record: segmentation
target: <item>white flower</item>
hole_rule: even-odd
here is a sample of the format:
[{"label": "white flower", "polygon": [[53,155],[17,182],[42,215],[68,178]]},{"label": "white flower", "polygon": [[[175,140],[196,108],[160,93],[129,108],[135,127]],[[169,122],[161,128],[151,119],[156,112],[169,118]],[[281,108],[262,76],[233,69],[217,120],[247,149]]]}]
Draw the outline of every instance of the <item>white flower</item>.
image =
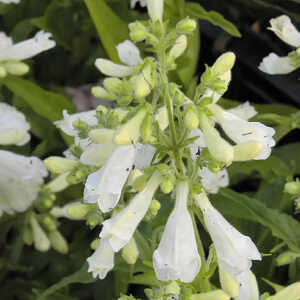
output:
[{"label": "white flower", "polygon": [[205,193],[195,196],[196,203],[201,209],[203,213],[205,224],[213,242],[216,250],[219,266],[226,272],[235,277],[243,272],[251,270],[252,260],[261,260],[261,256],[255,245],[249,237],[244,235],[239,232],[230,224],[224,218],[210,203]]},{"label": "white flower", "polygon": [[133,145],[127,146],[118,146],[113,152],[105,164],[101,169],[96,172],[89,175],[85,185],[84,196],[84,201],[88,203],[97,203],[101,211],[105,213],[109,211],[114,208],[117,204],[121,196],[123,187],[127,180],[129,174],[132,169],[134,161],[135,153],[135,149]]},{"label": "white flower", "polygon": [[137,2],[139,2],[141,7],[146,7],[147,5],[147,0],[131,0],[130,3],[131,10],[132,9],[134,9],[136,5]]},{"label": "white flower", "polygon": [[204,168],[199,168],[198,173],[198,175],[202,177],[201,179],[201,183],[206,191],[209,193],[215,194],[218,193],[218,192],[221,187],[225,187],[228,186],[229,182],[229,178],[227,170],[225,168],[215,173],[210,171],[207,167],[202,167]]},{"label": "white flower", "polygon": [[0,32],[0,61],[13,60],[25,60],[31,58],[36,55],[52,48],[56,45],[55,41],[51,40],[51,34],[43,31],[39,31],[35,36],[36,37],[14,44],[11,38],[7,37],[4,32]]},{"label": "white flower", "polygon": [[88,272],[92,272],[94,277],[95,279],[98,275],[100,279],[104,279],[109,271],[113,269],[114,265],[114,252],[108,240],[109,239],[101,239],[98,247],[94,253],[88,258],[87,259],[89,266]]},{"label": "white flower", "polygon": [[134,67],[143,61],[140,55],[139,50],[133,43],[127,40],[122,43],[120,43],[117,47],[118,54],[120,59],[125,65],[116,64],[109,60],[100,58],[96,59],[95,66],[104,74],[108,76],[115,77],[125,77],[133,74],[135,69]]},{"label": "white flower", "polygon": [[24,212],[32,203],[36,198],[43,183],[43,177],[47,177],[47,169],[41,160],[36,157],[27,157],[7,151],[0,150],[0,168],[1,172],[0,181],[0,216],[4,213],[12,214],[16,212]]},{"label": "white flower", "polygon": [[191,217],[187,208],[187,203],[189,191],[187,182],[180,182],[176,187],[176,203],[174,209],[169,217],[162,237],[159,246],[155,251],[153,255],[153,262],[156,275],[159,280],[179,280],[183,282],[192,282],[199,271],[201,266],[201,260],[198,251]]},{"label": "white flower", "polygon": [[287,74],[292,72],[298,68],[299,67],[293,66],[289,63],[291,62],[289,57],[287,56],[283,57],[279,57],[278,55],[274,53],[270,53],[269,55],[265,57],[258,67],[261,71],[271,75],[282,74]]},{"label": "white flower", "polygon": [[103,238],[107,238],[111,246],[116,253],[127,244],[133,235],[137,227],[146,214],[148,209],[150,205],[155,192],[161,182],[162,179],[159,173],[155,172],[150,179],[143,190],[136,195],[125,208],[113,216],[109,219],[103,222],[103,227],[99,237]]},{"label": "white flower", "polygon": [[290,45],[294,47],[300,47],[300,33],[295,27],[292,23],[289,17],[285,15],[283,15],[276,18],[271,19],[270,21],[271,27],[267,28],[270,30],[274,32],[281,40]]},{"label": "white flower", "polygon": [[153,146],[147,144],[143,144],[137,143],[135,146],[136,151],[134,163],[135,167],[139,169],[142,169],[150,165],[151,162],[153,158],[154,154],[156,150]]},{"label": "white flower", "polygon": [[250,142],[260,142],[263,146],[261,152],[253,159],[265,159],[269,157],[271,153],[271,147],[275,146],[275,142],[273,138],[272,138],[275,133],[274,129],[263,124],[259,122],[249,122],[227,111],[223,110],[220,106],[216,105],[210,105],[209,108],[213,113],[216,120],[222,127],[225,132],[229,138],[238,144],[244,144]]},{"label": "white flower", "polygon": [[257,113],[257,112],[253,106],[247,101],[248,102],[246,102],[235,107],[231,109],[227,110],[228,112],[232,113],[238,117],[244,119],[244,120],[248,120],[258,114]]},{"label": "white flower", "polygon": [[158,21],[162,22],[163,12],[164,5],[164,1],[162,0],[147,0],[147,3],[148,13],[152,21],[154,22]]},{"label": "white flower", "polygon": [[78,134],[77,130],[73,127],[73,123],[76,121],[80,120],[87,123],[90,126],[94,126],[98,124],[98,121],[96,117],[96,110],[92,110],[88,111],[69,115],[67,111],[65,109],[63,112],[63,119],[55,122],[54,124],[59,128],[65,133],[70,136],[77,136]]},{"label": "white flower", "polygon": [[0,103],[0,145],[23,145],[27,143],[30,139],[30,135],[28,132],[31,126],[27,122],[24,115],[13,107],[5,103]]},{"label": "white flower", "polygon": [[246,271],[237,275],[236,279],[239,285],[239,296],[233,298],[236,300],[259,300],[259,292],[255,276],[251,271]]},{"label": "white flower", "polygon": [[12,3],[16,3],[16,4],[20,2],[20,0],[0,0],[1,3],[9,4]]}]

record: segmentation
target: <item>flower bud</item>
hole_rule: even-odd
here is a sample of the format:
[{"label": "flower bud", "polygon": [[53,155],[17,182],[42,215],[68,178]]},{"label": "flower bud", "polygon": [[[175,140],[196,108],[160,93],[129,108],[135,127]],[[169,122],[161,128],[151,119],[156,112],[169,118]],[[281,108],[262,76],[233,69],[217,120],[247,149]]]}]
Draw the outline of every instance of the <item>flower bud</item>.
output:
[{"label": "flower bud", "polygon": [[159,201],[155,199],[153,199],[146,215],[145,218],[146,221],[149,221],[157,215],[159,210],[161,206],[161,205]]},{"label": "flower bud", "polygon": [[141,134],[144,139],[146,142],[150,140],[153,129],[153,122],[152,117],[149,113],[144,119],[141,126]]},{"label": "flower bud", "polygon": [[219,266],[219,278],[221,285],[222,289],[229,295],[232,297],[237,297],[239,294],[239,284],[232,275],[227,272],[221,268]]},{"label": "flower bud", "polygon": [[136,77],[135,86],[135,91],[134,89],[136,99],[140,99],[144,98],[150,94],[152,89],[152,66],[149,64],[143,69],[141,74]]},{"label": "flower bud", "polygon": [[49,237],[51,244],[52,247],[57,251],[62,254],[66,254],[69,252],[69,248],[68,244],[66,240],[61,234],[59,231],[55,230],[49,232]]},{"label": "flower bud", "polygon": [[95,250],[99,247],[100,243],[100,238],[97,238],[95,239],[91,242],[90,247],[92,250]]},{"label": "flower bud", "polygon": [[263,145],[261,142],[251,141],[253,142],[249,142],[237,145],[233,147],[234,153],[234,161],[246,161],[254,159],[263,149]]},{"label": "flower bud", "polygon": [[112,141],[115,131],[111,129],[103,128],[96,128],[98,129],[93,129],[89,131],[89,138],[95,143],[102,143],[110,141]]},{"label": "flower bud", "polygon": [[89,205],[86,205],[79,202],[75,202],[68,205],[66,209],[67,214],[72,217],[77,219],[81,219],[85,218],[88,213],[90,210],[90,209]]},{"label": "flower bud", "polygon": [[168,115],[168,114],[166,106],[163,106],[159,108],[157,114],[155,115],[155,119],[158,123],[160,130],[163,131],[167,128],[169,124]]},{"label": "flower bud", "polygon": [[296,253],[291,251],[287,251],[282,253],[276,258],[276,260],[277,266],[281,266],[286,265],[291,263],[296,259],[299,257],[300,257],[300,253]]},{"label": "flower bud", "polygon": [[184,19],[177,23],[176,28],[179,33],[188,34],[192,32],[196,29],[197,25],[196,21],[188,17]]},{"label": "flower bud", "polygon": [[44,160],[44,162],[49,171],[53,173],[59,174],[72,170],[79,162],[77,161],[61,157],[56,156],[52,156]]},{"label": "flower bud", "polygon": [[198,115],[195,108],[191,106],[189,106],[186,110],[186,112],[184,118],[184,123],[186,127],[188,130],[192,130],[198,128],[199,124],[199,120]]},{"label": "flower bud", "polygon": [[20,76],[26,74],[29,70],[29,66],[25,64],[26,63],[11,61],[13,62],[9,62],[5,63],[5,68],[7,72],[8,73],[14,75]]},{"label": "flower bud", "polygon": [[171,49],[168,55],[168,60],[174,60],[183,54],[186,49],[187,45],[187,37],[184,35],[180,35],[176,40],[174,45]]},{"label": "flower bud", "polygon": [[172,281],[171,283],[166,286],[165,287],[165,294],[167,295],[171,294],[172,295],[180,295],[180,287],[176,281]]},{"label": "flower bud", "polygon": [[59,192],[65,189],[70,185],[68,181],[67,180],[68,175],[69,177],[70,172],[66,172],[59,175],[51,181],[46,185],[50,190],[51,191],[55,193]]},{"label": "flower bud", "polygon": [[133,118],[132,118],[120,127],[116,134],[114,138],[114,142],[118,145],[128,145],[137,140],[140,134],[140,128],[144,118],[145,118],[147,112],[146,109],[140,109]]},{"label": "flower bud", "polygon": [[162,0],[148,0],[147,3],[147,5],[148,13],[153,23],[154,23],[157,21],[163,22],[162,21],[163,13],[163,9],[164,1]]},{"label": "flower bud", "polygon": [[235,62],[235,54],[232,52],[227,52],[218,57],[218,58],[212,67],[212,71],[217,75],[222,75],[231,70],[232,69]]},{"label": "flower bud", "polygon": [[33,235],[33,239],[36,250],[40,251],[41,252],[45,252],[49,250],[50,248],[50,242],[45,232],[41,227],[33,214],[30,218],[30,224],[32,229]]},{"label": "flower bud", "polygon": [[57,226],[55,221],[53,220],[54,219],[48,216],[45,216],[42,220],[44,227],[49,231],[51,231],[56,230]]},{"label": "flower bud", "polygon": [[173,190],[174,186],[174,181],[172,177],[170,176],[165,176],[164,180],[161,182],[160,187],[162,192],[166,194],[168,194]]},{"label": "flower bud", "polygon": [[87,221],[90,227],[93,228],[98,225],[102,223],[103,220],[102,215],[101,215],[97,212],[93,212],[88,215],[88,217]]},{"label": "flower bud", "polygon": [[139,252],[137,244],[134,238],[131,238],[129,241],[122,250],[122,257],[126,262],[127,263],[131,265],[135,264],[139,256]]},{"label": "flower bud", "polygon": [[135,42],[140,42],[146,39],[148,33],[147,29],[141,22],[137,21],[136,22],[130,23],[129,26],[130,34],[130,38]]},{"label": "flower bud", "polygon": [[226,141],[222,138],[218,132],[210,122],[210,121],[206,115],[202,113],[202,114],[199,115],[200,126],[202,130],[204,136],[205,142],[208,148],[211,155],[218,161],[223,162],[227,164],[231,163],[234,157],[234,151],[232,146]]},{"label": "flower bud", "polygon": [[91,90],[91,92],[94,97],[108,100],[115,100],[116,97],[112,94],[107,92],[104,88],[97,86],[99,87],[93,87]]},{"label": "flower bud", "polygon": [[31,246],[33,242],[33,233],[31,227],[30,227],[26,225],[24,228],[23,235],[23,240],[26,245]]},{"label": "flower bud", "polygon": [[296,195],[300,194],[300,182],[298,181],[292,181],[294,182],[289,182],[285,184],[284,191],[292,195]]},{"label": "flower bud", "polygon": [[7,72],[5,68],[2,66],[0,66],[0,78],[3,78],[7,76]]},{"label": "flower bud", "polygon": [[230,296],[223,291],[221,290],[213,290],[215,291],[207,292],[208,293],[195,294],[190,297],[190,300],[230,300]]}]

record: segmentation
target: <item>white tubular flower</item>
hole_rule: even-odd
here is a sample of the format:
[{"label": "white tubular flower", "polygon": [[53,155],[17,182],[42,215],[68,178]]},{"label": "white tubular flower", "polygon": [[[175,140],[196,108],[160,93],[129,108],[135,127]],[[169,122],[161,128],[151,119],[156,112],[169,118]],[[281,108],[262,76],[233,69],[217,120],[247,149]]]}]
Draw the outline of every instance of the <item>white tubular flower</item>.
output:
[{"label": "white tubular flower", "polygon": [[162,22],[163,12],[164,1],[162,0],[147,0],[147,3],[148,13],[152,21],[154,22],[158,21]]},{"label": "white tubular flower", "polygon": [[236,279],[239,285],[239,296],[233,298],[236,300],[259,300],[260,297],[257,283],[255,275],[250,271],[244,271],[237,276]]},{"label": "white tubular flower", "polygon": [[201,260],[198,251],[191,217],[187,208],[187,203],[189,191],[187,182],[180,182],[176,187],[176,203],[174,209],[169,217],[162,237],[159,246],[155,251],[153,255],[153,262],[156,275],[159,280],[179,280],[183,282],[192,282],[199,271],[201,266]]},{"label": "white tubular flower", "polygon": [[289,57],[288,56],[280,57],[276,54],[275,53],[271,53],[263,59],[258,68],[263,72],[268,74],[273,75],[287,74],[292,72],[298,68],[299,67],[293,66],[291,65],[291,61]]},{"label": "white tubular flower", "polygon": [[168,55],[174,59],[175,59],[179,57],[183,54],[187,47],[187,37],[184,35],[180,35],[176,40],[174,45],[171,49]]},{"label": "white tubular flower", "polygon": [[196,160],[200,154],[201,150],[206,147],[205,139],[203,133],[200,129],[196,128],[197,129],[192,130],[189,135],[189,138],[197,137],[198,135],[198,139],[196,139],[193,143],[188,146],[190,150],[192,157],[193,160]]},{"label": "white tubular flower", "polygon": [[295,27],[292,23],[289,17],[285,15],[283,15],[276,18],[271,19],[270,21],[271,27],[267,28],[270,30],[274,32],[281,40],[290,45],[294,47],[300,47],[300,33]]},{"label": "white tubular flower", "polygon": [[155,172],[150,179],[143,190],[136,195],[125,208],[113,216],[109,219],[103,222],[103,228],[100,234],[100,238],[107,238],[111,246],[116,253],[127,244],[133,235],[137,227],[146,214],[149,207],[153,198],[155,192],[162,180],[161,175],[157,172]]},{"label": "white tubular flower", "polygon": [[249,122],[227,111],[223,110],[220,106],[216,105],[210,105],[209,108],[213,113],[216,120],[222,127],[228,137],[238,144],[242,144],[250,142],[260,142],[263,146],[261,151],[254,159],[258,160],[265,159],[269,157],[271,153],[271,147],[275,146],[275,140],[272,138],[276,131],[273,128],[266,126],[259,122]]},{"label": "white tubular flower", "polygon": [[39,31],[35,36],[35,37],[13,45],[12,39],[6,36],[5,32],[0,32],[0,61],[15,60],[19,61],[20,60],[25,60],[33,57],[40,53],[50,49],[56,46],[55,41],[51,40],[51,34],[43,31]]},{"label": "white tubular flower", "polygon": [[131,0],[130,3],[130,8],[133,9],[135,8],[137,2],[138,4],[138,1],[141,7],[146,7],[147,5],[147,0]]},{"label": "white tubular flower", "polygon": [[0,103],[0,145],[16,145],[20,146],[26,144],[30,139],[30,135],[28,132],[31,126],[27,122],[24,115],[13,107],[5,103]]},{"label": "white tubular flower", "polygon": [[247,101],[248,102],[246,102],[235,107],[231,109],[227,110],[227,112],[229,112],[235,115],[240,118],[245,119],[243,120],[248,120],[257,115],[257,112],[253,106]]},{"label": "white tubular flower", "polygon": [[299,300],[300,290],[300,282],[296,282],[283,289],[274,295],[267,298],[267,300]]},{"label": "white tubular flower", "polygon": [[18,212],[24,212],[32,203],[36,198],[43,183],[43,177],[47,177],[47,169],[41,160],[36,157],[27,157],[15,154],[12,152],[0,150],[0,168],[1,172],[0,181],[0,216],[4,213],[12,214]]},{"label": "white tubular flower", "polygon": [[63,119],[55,122],[54,124],[65,133],[70,136],[77,136],[77,132],[73,125],[74,122],[80,120],[87,123],[90,126],[94,126],[98,124],[98,121],[96,117],[96,110],[92,110],[88,111],[69,115],[67,111],[65,109],[63,112]]},{"label": "white tubular flower", "polygon": [[142,169],[149,166],[153,158],[154,154],[156,150],[153,146],[147,144],[143,144],[137,143],[135,146],[136,151],[134,163],[135,167],[139,169]]},{"label": "white tubular flower", "polygon": [[11,3],[15,3],[16,4],[20,2],[20,0],[0,0],[1,3],[10,4]]},{"label": "white tubular flower", "polygon": [[98,171],[89,175],[86,182],[85,186],[84,195],[84,201],[88,203],[97,203],[101,211],[105,213],[113,209],[117,204],[120,198],[124,184],[126,183],[128,176],[132,168],[134,161],[135,153],[135,149],[133,145],[127,146],[118,146],[113,152],[110,157],[102,168]]},{"label": "white tubular flower", "polygon": [[108,240],[109,239],[101,239],[98,247],[94,253],[89,257],[87,259],[89,266],[88,272],[92,272],[93,277],[96,278],[97,276],[101,279],[104,279],[109,271],[113,269],[114,265],[114,252]]},{"label": "white tubular flower", "polygon": [[239,232],[230,224],[224,218],[210,203],[205,193],[195,196],[196,203],[202,210],[207,228],[215,247],[218,259],[218,263],[221,268],[232,276],[236,278],[236,276],[250,269],[252,264],[252,260],[261,260],[261,256],[255,245],[249,237],[244,235]]},{"label": "white tubular flower", "polygon": [[229,182],[229,178],[227,170],[225,168],[215,173],[210,171],[207,167],[202,167],[204,168],[199,168],[198,173],[198,175],[202,177],[201,179],[201,183],[206,191],[209,193],[214,194],[218,193],[218,192],[220,188],[228,186]]},{"label": "white tubular flower", "polygon": [[116,64],[109,60],[100,58],[95,60],[95,65],[99,70],[99,71],[108,76],[113,77],[124,77],[134,74],[134,67],[143,61],[140,55],[139,49],[129,40],[125,40],[124,42],[120,43],[117,47],[118,54],[120,59],[125,65]]}]

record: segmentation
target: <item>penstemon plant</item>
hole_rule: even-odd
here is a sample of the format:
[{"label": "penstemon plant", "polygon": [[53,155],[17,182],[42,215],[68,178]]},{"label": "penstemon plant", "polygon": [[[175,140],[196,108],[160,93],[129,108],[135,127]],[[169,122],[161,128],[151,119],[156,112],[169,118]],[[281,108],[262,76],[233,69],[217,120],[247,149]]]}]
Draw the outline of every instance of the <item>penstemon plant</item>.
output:
[{"label": "penstemon plant", "polygon": [[[196,20],[186,16],[174,24],[164,17],[164,9],[171,1],[155,0],[133,1],[129,4],[133,9],[138,1],[141,7],[147,7],[149,19],[129,23],[129,38],[116,45],[117,59],[97,58],[94,65],[106,78],[90,89],[94,97],[106,100],[106,105],[98,105],[95,109],[77,113],[69,109],[55,113],[47,101],[38,107],[32,106],[34,112],[41,111],[40,115],[49,119],[61,132],[68,146],[62,155],[49,156],[42,161],[36,153],[30,157],[12,152],[9,147],[28,145],[31,129],[39,133],[35,122],[13,106],[0,102],[0,164],[2,175],[0,181],[0,214],[5,225],[3,236],[14,226],[8,215],[17,215],[16,227],[20,231],[11,255],[11,262],[0,274],[4,279],[10,269],[31,272],[18,266],[23,244],[33,246],[40,254],[52,249],[71,258],[83,257],[84,263],[81,269],[43,292],[45,286],[32,286],[30,296],[24,299],[52,299],[74,299],[56,292],[73,282],[102,284],[102,292],[108,287],[113,273],[116,292],[113,296],[120,300],[140,299],[128,294],[128,284],[145,285],[144,296],[151,300],[300,300],[300,284],[297,280],[297,260],[300,256],[299,223],[286,214],[294,203],[296,213],[300,212],[300,182],[286,164],[271,153],[276,143],[291,130],[300,127],[299,112],[291,109],[288,114],[258,113],[260,106],[252,106],[249,102],[231,106],[222,98],[231,83],[231,74],[236,58],[234,52],[224,52],[211,66],[207,65],[193,91],[189,91],[176,80],[179,59],[184,55],[198,26]],[[18,97],[25,97],[30,104],[32,95],[27,91],[44,96],[48,101],[68,108],[61,98],[19,78],[30,71],[30,67],[22,61],[53,48],[56,44],[48,32],[40,31],[33,38],[15,44],[4,32],[0,33],[0,82]],[[280,173],[280,192],[285,192],[278,212],[247,196],[232,192],[218,193],[229,185],[229,172],[234,175],[240,172],[248,175],[258,171],[267,184],[276,185]],[[277,256],[266,268],[271,274],[274,263],[278,266],[289,265],[292,279],[287,287],[276,284],[264,273],[265,280],[276,292],[272,295],[268,292],[260,294],[257,279],[261,275],[253,272],[252,263],[264,264],[263,257]],[[243,226],[235,227],[235,219],[228,221],[217,208],[218,198],[225,196],[233,202],[240,196],[237,210],[226,201],[227,210],[236,218],[242,211],[244,219],[259,223],[273,231],[262,231],[256,245],[248,235],[243,234]],[[298,49],[278,62],[265,58],[259,67],[261,71],[271,74],[288,73],[298,68]],[[299,33],[286,15],[271,20],[272,30],[283,40],[295,47],[299,47]],[[72,227],[78,221],[79,242],[68,241],[63,219],[71,220]],[[202,13],[209,19],[217,16],[203,9]],[[93,236],[90,245],[81,242],[88,235]],[[49,147],[49,139],[37,151]],[[264,242],[272,245],[265,254]],[[196,4],[192,2],[189,12],[196,8]],[[19,1],[0,1],[6,3]]]}]

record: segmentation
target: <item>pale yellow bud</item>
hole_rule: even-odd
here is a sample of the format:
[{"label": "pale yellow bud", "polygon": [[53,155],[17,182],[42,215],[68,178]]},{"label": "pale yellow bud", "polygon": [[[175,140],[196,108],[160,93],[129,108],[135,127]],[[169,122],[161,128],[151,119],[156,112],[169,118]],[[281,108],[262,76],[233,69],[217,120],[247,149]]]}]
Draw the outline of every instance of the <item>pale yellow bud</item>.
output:
[{"label": "pale yellow bud", "polygon": [[59,174],[72,170],[73,168],[79,164],[79,162],[77,161],[61,157],[56,156],[52,156],[44,160],[44,162],[49,171],[54,173]]},{"label": "pale yellow bud", "polygon": [[49,232],[49,237],[51,244],[52,247],[57,251],[62,254],[67,254],[69,250],[68,244],[66,240],[61,234],[59,231],[55,230]]},{"label": "pale yellow bud", "polygon": [[103,128],[96,128],[98,129],[93,129],[89,131],[89,136],[93,143],[102,143],[110,141],[112,141],[115,131],[111,129]]},{"label": "pale yellow bud", "polygon": [[135,96],[137,99],[141,99],[144,98],[150,94],[152,89],[152,69],[151,65],[147,65],[142,71],[142,73],[136,77],[135,86]]},{"label": "pale yellow bud", "polygon": [[165,294],[180,295],[180,287],[176,281],[174,281],[172,282],[166,286],[165,287]]},{"label": "pale yellow bud", "polygon": [[157,114],[155,115],[155,119],[158,123],[160,130],[164,131],[168,126],[169,124],[168,116],[168,112],[166,106],[161,106],[163,107],[159,108]]},{"label": "pale yellow bud", "polygon": [[131,23],[129,24],[130,36],[133,41],[138,42],[142,41],[147,38],[148,33],[147,29],[141,22],[137,21],[133,23]]},{"label": "pale yellow bud", "polygon": [[153,23],[154,22],[158,21],[162,22],[163,11],[164,1],[162,0],[148,0],[147,3],[148,13]]},{"label": "pale yellow bud", "polygon": [[137,140],[140,135],[140,128],[143,121],[147,113],[146,109],[141,109],[135,116],[120,127],[116,134],[114,138],[114,142],[118,145],[128,145]]},{"label": "pale yellow bud", "polygon": [[195,20],[191,19],[188,17],[179,22],[176,26],[177,31],[181,33],[187,33],[187,34],[192,32],[197,28],[197,24]]},{"label": "pale yellow bud", "polygon": [[72,203],[67,206],[66,211],[69,216],[78,219],[83,219],[88,213],[90,209],[91,208],[87,205],[81,203],[75,202],[73,205]]},{"label": "pale yellow bud", "polygon": [[219,277],[222,289],[229,295],[232,297],[237,297],[239,294],[239,284],[232,275],[225,271],[221,268],[219,268]]},{"label": "pale yellow bud", "polygon": [[254,142],[249,142],[237,145],[233,147],[234,153],[234,161],[246,161],[254,159],[263,149],[263,144],[260,142],[252,141]]},{"label": "pale yellow bud", "polygon": [[223,54],[216,60],[216,61],[212,67],[212,71],[216,73],[214,74],[221,75],[231,70],[235,62],[235,54],[232,52],[227,52]]},{"label": "pale yellow bud", "polygon": [[24,63],[20,62],[8,62],[6,63],[5,64],[5,68],[7,72],[8,73],[19,76],[26,74],[29,70],[29,66]]},{"label": "pale yellow bud", "polygon": [[54,179],[47,184],[47,186],[51,191],[55,193],[63,190],[69,186],[70,185],[67,180],[68,175],[69,177],[70,172],[66,172],[59,175]]},{"label": "pale yellow bud", "polygon": [[144,119],[141,126],[141,134],[145,141],[149,141],[151,138],[151,136],[153,128],[153,120],[151,115],[149,113]]},{"label": "pale yellow bud", "polygon": [[174,184],[173,180],[170,179],[172,178],[167,177],[161,182],[160,187],[161,191],[166,194],[170,193],[173,189],[174,188]]},{"label": "pale yellow bud", "polygon": [[186,49],[187,45],[187,37],[184,35],[180,35],[176,40],[174,45],[171,49],[169,53],[169,57],[175,59],[182,55]]},{"label": "pale yellow bud", "polygon": [[92,95],[97,98],[100,98],[110,100],[114,100],[115,98],[112,94],[108,93],[104,88],[100,87],[93,87],[91,90]]},{"label": "pale yellow bud", "polygon": [[198,128],[199,124],[199,120],[198,115],[196,111],[193,107],[189,107],[186,111],[184,118],[184,123],[187,129],[192,130]]},{"label": "pale yellow bud", "polygon": [[195,294],[190,297],[190,300],[230,300],[230,296],[223,291],[221,290],[213,290],[215,291],[207,292],[208,293]]},{"label": "pale yellow bud", "polygon": [[132,265],[135,264],[139,256],[139,252],[137,244],[134,238],[131,238],[129,241],[122,250],[122,257],[127,263]]},{"label": "pale yellow bud", "polygon": [[290,182],[286,183],[284,188],[285,192],[286,192],[292,195],[296,195],[300,194],[300,182],[296,181],[292,182]]},{"label": "pale yellow bud", "polygon": [[1,134],[0,139],[0,144],[3,145],[8,145],[17,144],[24,139],[27,134],[27,131],[25,130],[12,130],[14,131],[9,131],[6,133]]},{"label": "pale yellow bud", "polygon": [[97,239],[94,239],[90,245],[90,248],[94,250],[95,250],[99,247],[100,243],[100,238],[95,238]]},{"label": "pale yellow bud", "polygon": [[49,250],[50,248],[50,242],[45,232],[40,225],[34,216],[33,214],[30,218],[30,224],[32,229],[34,245],[36,249],[37,250],[41,252],[45,252]]},{"label": "pale yellow bud", "polygon": [[122,87],[122,80],[121,80],[118,78],[113,77],[111,78],[106,78],[103,82],[104,87],[110,92],[117,93],[119,93]]}]

